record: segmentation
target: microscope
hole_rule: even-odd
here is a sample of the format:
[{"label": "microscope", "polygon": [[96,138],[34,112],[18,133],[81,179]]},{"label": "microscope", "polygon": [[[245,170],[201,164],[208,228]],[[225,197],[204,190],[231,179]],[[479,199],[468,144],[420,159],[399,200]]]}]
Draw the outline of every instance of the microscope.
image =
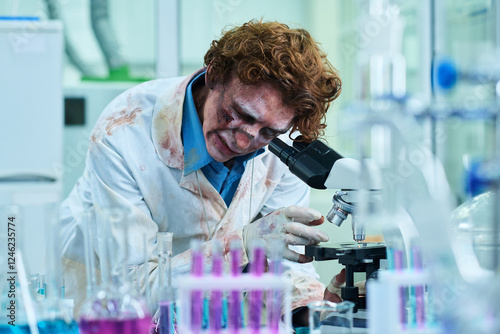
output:
[{"label": "microscope", "polygon": [[[355,303],[354,311],[366,308],[366,295],[359,295],[359,288],[354,286],[354,272],[365,272],[367,281],[380,267],[380,259],[386,259],[386,246],[382,243],[375,243],[363,242],[365,238],[364,224],[359,224],[356,220],[356,204],[359,200],[358,187],[362,168],[372,169],[370,175],[377,175],[372,166],[366,162],[362,165],[360,161],[342,156],[323,142],[316,140],[308,144],[304,143],[299,135],[293,143],[293,148],[278,138],[274,139],[269,145],[269,150],[288,166],[290,171],[311,187],[317,189],[339,189],[333,196],[333,207],[327,215],[327,220],[339,227],[347,217],[351,215],[354,242],[350,243],[331,244],[324,246],[305,246],[305,254],[312,257],[317,261],[333,260],[338,259],[339,263],[345,266],[346,272],[346,284],[341,289],[341,298]],[[374,178],[369,184],[367,191],[376,192],[381,189],[381,181]]]}]

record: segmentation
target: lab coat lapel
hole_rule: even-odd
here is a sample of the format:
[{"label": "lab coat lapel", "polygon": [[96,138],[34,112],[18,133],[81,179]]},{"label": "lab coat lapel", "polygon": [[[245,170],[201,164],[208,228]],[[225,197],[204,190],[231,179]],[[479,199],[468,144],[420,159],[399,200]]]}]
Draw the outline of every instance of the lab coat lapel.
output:
[{"label": "lab coat lapel", "polygon": [[[205,176],[201,171],[197,171],[184,176],[183,174],[179,183],[180,187],[187,189],[196,194],[200,197],[200,188],[201,190],[201,194],[207,201],[214,202],[219,206],[223,208],[225,213],[227,209],[226,205],[223,199],[217,191],[211,184]],[[198,183],[196,175],[198,172],[199,185],[198,189]]]},{"label": "lab coat lapel", "polygon": [[186,88],[191,79],[200,73],[205,69],[201,69],[189,77],[181,78],[176,78],[177,82],[174,81],[157,100],[154,109],[153,119],[151,132],[156,151],[160,159],[169,167],[180,169],[184,169],[184,154],[181,135],[182,115],[184,101]]},{"label": "lab coat lapel", "polygon": [[[199,200],[199,204],[194,209],[200,210],[200,212],[206,213],[206,220],[211,229],[206,229],[205,233],[208,241],[214,234],[209,231],[214,231],[218,229],[221,221],[226,215],[227,211],[227,207],[223,199],[213,186],[211,184],[201,171],[197,171],[184,176],[183,174],[179,183],[181,187],[190,191],[195,195],[197,200]],[[205,221],[205,217],[201,216],[202,221]],[[200,200],[202,195],[203,199],[203,202]],[[196,176],[198,172],[198,180]],[[199,179],[199,188],[198,185],[198,181]],[[206,226],[203,223],[202,226]],[[200,188],[201,190],[201,195],[200,194]]]}]

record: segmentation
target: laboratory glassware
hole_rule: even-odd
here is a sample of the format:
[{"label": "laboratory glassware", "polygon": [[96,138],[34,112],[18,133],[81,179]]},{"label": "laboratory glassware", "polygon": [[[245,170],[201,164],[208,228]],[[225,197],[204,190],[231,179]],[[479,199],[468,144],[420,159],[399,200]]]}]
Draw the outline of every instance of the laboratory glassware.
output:
[{"label": "laboratory glassware", "polygon": [[172,286],[171,268],[172,252],[172,245],[173,233],[169,232],[157,232],[157,242],[159,261],[159,279],[160,289],[159,316],[159,334],[171,334],[176,332],[174,328],[175,324],[174,312],[175,308],[175,297],[174,290]]},{"label": "laboratory glassware", "polygon": [[[202,305],[197,305],[194,313],[192,304],[197,302],[202,298],[193,298],[193,296],[200,296],[205,293],[209,294],[215,291],[232,294],[237,294],[238,314],[233,311],[234,300],[229,297],[229,312],[228,327],[222,329],[221,333],[275,333],[265,321],[260,322],[264,300],[263,291],[279,291],[283,296],[282,310],[284,315],[283,325],[279,325],[278,334],[291,333],[291,284],[286,276],[267,273],[257,274],[264,267],[264,263],[259,269],[259,265],[254,267],[255,273],[239,273],[235,275],[215,275],[211,273],[199,276],[189,275],[179,280],[179,295],[178,332],[187,334],[202,333],[213,333],[212,328],[202,328],[199,314]],[[248,292],[249,301],[247,307],[241,307],[243,292]],[[257,258],[265,261],[265,258],[261,252],[263,248],[258,250]],[[259,292],[255,296],[250,298],[251,292]],[[235,246],[242,243],[234,242]],[[244,319],[249,319],[246,325]],[[260,302],[257,308],[256,302]],[[192,324],[196,323],[195,329]],[[241,263],[240,258],[237,263]],[[258,316],[253,318],[254,314]]]},{"label": "laboratory glassware", "polygon": [[[241,310],[241,291],[236,289],[229,292],[228,303],[228,327],[232,333],[237,333],[242,325],[243,323],[242,315]],[[241,261],[242,255],[241,251],[243,246],[241,242],[237,240],[233,240],[230,244],[230,274],[232,278],[236,278],[240,276],[241,268]]]},{"label": "laboratory glassware", "polygon": [[129,232],[128,224],[131,224],[129,211],[122,207],[96,208],[96,221],[98,230],[101,271],[101,284],[96,290],[85,302],[81,312],[79,324],[81,334],[100,333],[130,333],[145,334],[150,332],[151,317],[145,301],[131,291],[126,271],[129,266],[128,260]]},{"label": "laboratory glassware", "polygon": [[340,303],[335,303],[328,301],[316,301],[308,304],[309,314],[309,320],[310,334],[323,334],[352,333],[353,325],[353,313],[354,303],[348,301],[344,301]]},{"label": "laboratory glassware", "polygon": [[[209,304],[210,302],[209,311],[209,327],[212,334],[216,334],[221,332],[222,328],[223,314],[222,312],[223,308],[223,291],[215,289],[211,293]],[[221,242],[215,239],[213,243],[212,260],[212,275],[215,277],[222,277],[223,273],[223,267],[222,246]]]},{"label": "laboratory glassware", "polygon": [[5,231],[0,232],[0,240],[6,242],[1,244],[6,246],[7,251],[0,255],[0,264],[3,270],[0,271],[0,277],[1,281],[0,286],[0,304],[1,308],[0,321],[0,332],[13,333],[19,332],[36,334],[40,333],[37,323],[39,312],[39,306],[30,290],[28,278],[28,270],[24,256],[24,239],[23,234],[26,233],[21,223],[23,220],[22,210],[20,206],[10,205],[5,206],[0,206],[0,213],[2,217],[6,217],[7,222]]},{"label": "laboratory glassware", "polygon": [[[281,290],[268,289],[267,294],[267,323],[271,333],[278,333],[281,316],[281,309],[283,302],[283,294]],[[269,273],[278,277],[282,275],[283,271],[283,266],[282,262],[284,249],[285,245],[281,240],[276,240],[273,244],[271,249],[268,263],[269,269]]]},{"label": "laboratory glassware", "polygon": [[38,326],[41,333],[68,334],[78,334],[78,328],[77,324],[65,303],[62,295],[63,291],[63,286],[61,262],[61,251],[59,233],[60,233],[58,211],[58,205],[55,203],[48,204],[44,207],[47,218],[47,226],[45,230],[47,243],[46,264],[46,274],[47,280],[42,283],[42,286],[44,298],[40,306],[41,311],[39,317]]},{"label": "laboratory glassware", "polygon": [[[195,290],[191,292],[191,306],[190,310],[191,314],[191,329],[192,333],[200,333],[202,329],[203,307],[203,294],[202,290]],[[201,240],[193,239],[190,245],[190,249],[192,254],[192,258],[191,275],[198,278],[203,276],[203,246]]]},{"label": "laboratory glassware", "polygon": [[[248,315],[249,313],[248,325],[251,333],[259,333],[261,325],[261,314],[263,302],[263,290],[258,289],[249,291],[249,308]],[[265,264],[266,266],[265,246],[262,240],[256,239],[250,246],[251,257],[250,258],[250,275],[255,278],[260,278],[264,272]]]}]

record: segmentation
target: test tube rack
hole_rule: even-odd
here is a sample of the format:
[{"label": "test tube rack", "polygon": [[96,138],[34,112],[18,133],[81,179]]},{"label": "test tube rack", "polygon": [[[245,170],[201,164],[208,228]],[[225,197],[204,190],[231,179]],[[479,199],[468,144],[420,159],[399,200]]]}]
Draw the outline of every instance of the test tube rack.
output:
[{"label": "test tube rack", "polygon": [[[226,292],[237,291],[246,292],[259,290],[262,291],[279,291],[283,293],[283,303],[282,308],[284,312],[284,321],[279,327],[278,331],[272,331],[265,323],[258,331],[259,334],[292,334],[291,317],[291,284],[286,278],[279,276],[266,273],[260,276],[256,276],[249,274],[244,274],[237,276],[226,275],[220,276],[207,275],[201,277],[189,276],[182,279],[179,284],[179,294],[178,333],[194,334],[211,333],[210,329],[202,330],[193,330],[191,327],[191,293],[197,291],[202,291],[204,294],[209,291],[221,291]],[[246,334],[251,332],[248,327],[242,327],[237,331],[226,329],[220,331],[221,334],[232,333]],[[267,298],[263,298],[264,304]]]},{"label": "test tube rack", "polygon": [[[377,280],[369,280],[367,283],[367,300],[368,322],[369,334],[376,334],[380,333],[393,334],[438,334],[442,332],[438,324],[434,319],[429,319],[433,311],[429,296],[429,292],[424,292],[427,296],[417,304],[409,306],[407,302],[409,298],[408,289],[419,287],[425,291],[431,281],[429,273],[424,270],[402,270],[398,271],[394,270],[386,270],[379,272]],[[424,318],[412,324],[407,321],[408,312],[412,312],[424,314]]]}]

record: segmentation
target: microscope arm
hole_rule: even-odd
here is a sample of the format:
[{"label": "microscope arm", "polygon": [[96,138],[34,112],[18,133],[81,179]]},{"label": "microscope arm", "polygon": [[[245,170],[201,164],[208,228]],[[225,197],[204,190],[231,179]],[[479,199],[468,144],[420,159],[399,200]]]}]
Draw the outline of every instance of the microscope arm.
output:
[{"label": "microscope arm", "polygon": [[[310,186],[317,189],[340,189],[333,197],[333,206],[326,218],[339,227],[348,215],[354,213],[354,205],[357,201],[356,196],[356,190],[363,184],[363,189],[372,190],[378,190],[381,186],[380,174],[372,163],[368,160],[361,161],[343,157],[321,141],[316,140],[309,144],[302,143],[299,136],[291,147],[279,139],[274,139],[269,146],[270,151],[276,155],[289,167],[290,171]],[[353,216],[352,223],[354,241],[362,241],[365,237],[364,228],[356,223]],[[360,180],[363,176],[368,182],[361,183]]]}]

